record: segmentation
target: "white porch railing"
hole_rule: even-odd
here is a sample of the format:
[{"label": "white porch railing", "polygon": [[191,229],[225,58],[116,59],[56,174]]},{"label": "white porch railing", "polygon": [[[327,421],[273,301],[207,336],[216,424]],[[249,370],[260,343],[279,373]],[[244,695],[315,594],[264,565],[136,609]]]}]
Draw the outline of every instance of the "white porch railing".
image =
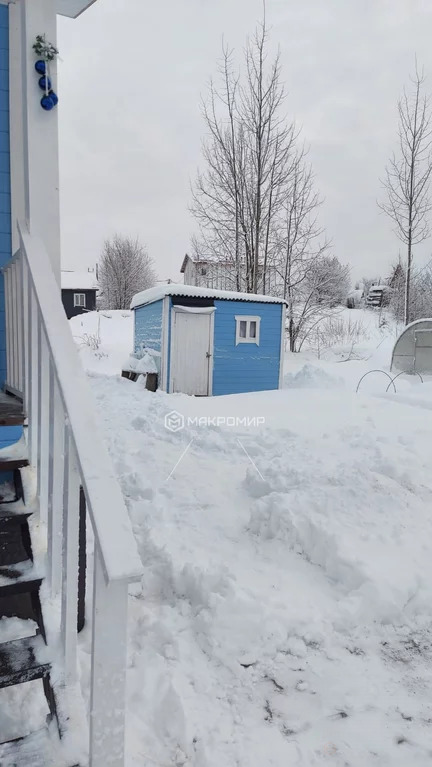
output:
[{"label": "white porch railing", "polygon": [[37,468],[39,509],[47,528],[47,576],[53,597],[61,597],[61,622],[60,633],[64,662],[64,684],[75,682],[77,677],[77,615],[79,524],[79,487],[83,487],[95,540],[91,660],[90,745],[90,767],[123,767],[128,583],[141,577],[142,567],[126,508],[105,446],[99,434],[95,409],[61,301],[61,294],[44,247],[38,239],[30,235],[25,225],[19,225],[20,248],[4,271],[6,306],[7,358],[7,384],[10,390],[22,396],[28,417],[28,441],[31,464]]}]

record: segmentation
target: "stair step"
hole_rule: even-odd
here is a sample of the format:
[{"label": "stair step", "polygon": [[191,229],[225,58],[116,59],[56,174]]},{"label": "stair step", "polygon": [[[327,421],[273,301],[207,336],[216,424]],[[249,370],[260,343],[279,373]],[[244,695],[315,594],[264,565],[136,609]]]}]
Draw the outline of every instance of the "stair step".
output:
[{"label": "stair step", "polygon": [[24,424],[25,418],[22,401],[13,396],[9,395],[4,392],[0,391],[0,425],[5,426],[19,426]]},{"label": "stair step", "polygon": [[32,558],[30,535],[27,522],[24,518],[20,524],[12,523],[0,523],[0,566],[8,568],[20,566],[27,560]]},{"label": "stair step", "polygon": [[5,597],[38,591],[43,579],[35,575],[35,569],[30,559],[15,565],[0,567],[0,598]]},{"label": "stair step", "polygon": [[17,500],[0,504],[0,525],[3,523],[13,523],[22,524],[36,511],[36,507],[28,506],[21,500]]},{"label": "stair step", "polygon": [[[48,676],[50,671],[50,664],[46,662],[41,662],[40,658],[46,656],[46,646],[42,637],[38,635],[8,642],[0,645],[0,688],[2,688],[43,678]],[[0,765],[3,767],[1,760]]]},{"label": "stair step", "polygon": [[0,453],[0,472],[11,472],[25,467],[29,465],[29,460],[25,457],[13,457],[15,456],[5,454],[5,457]]},{"label": "stair step", "polygon": [[48,729],[43,729],[27,736],[4,743],[0,745],[0,763],[1,767],[31,767],[46,767],[47,763],[47,758],[50,747]]},{"label": "stair step", "polygon": [[19,441],[10,446],[0,449],[0,472],[12,472],[29,465],[27,446],[24,438],[22,437]]},{"label": "stair step", "polygon": [[79,767],[76,764],[72,765],[70,761],[67,761],[61,753],[59,741],[48,728],[44,728],[28,735],[28,736],[17,739],[0,744],[0,767]]}]

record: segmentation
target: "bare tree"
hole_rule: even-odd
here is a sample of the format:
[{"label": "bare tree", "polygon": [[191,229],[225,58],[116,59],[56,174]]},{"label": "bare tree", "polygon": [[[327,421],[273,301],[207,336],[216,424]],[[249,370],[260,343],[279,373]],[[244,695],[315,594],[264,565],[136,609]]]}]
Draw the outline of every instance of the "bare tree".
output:
[{"label": "bare tree", "polygon": [[290,350],[294,352],[301,350],[302,346],[311,333],[325,320],[334,315],[335,307],[344,301],[349,285],[349,267],[341,264],[336,257],[321,256],[311,259],[302,279],[296,287],[292,306],[288,305]]},{"label": "bare tree", "polygon": [[[426,265],[418,269],[412,267],[411,274],[410,307],[410,317],[412,321],[425,317],[432,317],[432,266],[430,260]],[[397,321],[404,321],[404,307],[406,276],[404,267],[399,260],[392,268],[388,282],[392,289],[390,301],[390,309]]]},{"label": "bare tree", "polygon": [[303,147],[297,152],[283,205],[282,224],[278,232],[279,242],[276,259],[276,269],[279,274],[283,297],[287,300],[288,331],[290,350],[295,352],[301,325],[309,321],[309,315],[318,304],[312,298],[317,295],[314,290],[309,295],[305,284],[312,273],[315,265],[322,259],[329,246],[324,236],[324,231],[318,224],[318,210],[323,202],[314,186],[314,179],[311,167],[306,164],[307,150]]},{"label": "bare tree", "polygon": [[111,240],[105,240],[99,266],[100,304],[101,308],[114,310],[119,309],[129,309],[132,298],[135,294],[154,285],[155,281],[155,273],[153,267],[153,262],[145,248],[139,243],[138,239],[134,239],[115,234]]},{"label": "bare tree", "polygon": [[404,320],[407,325],[411,317],[410,290],[413,254],[413,247],[428,238],[430,234],[428,215],[431,209],[430,196],[430,185],[432,170],[432,137],[430,99],[424,92],[425,75],[418,68],[416,63],[415,75],[410,78],[413,87],[410,93],[405,89],[398,103],[399,124],[398,128],[399,146],[398,151],[390,160],[383,183],[387,198],[385,202],[380,204],[381,209],[395,222],[397,235],[407,248],[405,285]]},{"label": "bare tree", "polygon": [[285,97],[281,76],[279,55],[268,65],[267,56],[268,32],[264,21],[258,28],[245,53],[245,74],[243,78],[234,68],[233,53],[224,47],[219,70],[220,84],[218,88],[211,81],[208,98],[202,109],[207,135],[203,143],[204,170],[199,172],[193,188],[192,212],[199,226],[199,235],[195,250],[206,258],[235,264],[236,288],[252,292],[267,292],[268,272],[274,261],[280,215],[295,161],[295,142],[297,134],[294,122],[287,121],[282,111]]}]

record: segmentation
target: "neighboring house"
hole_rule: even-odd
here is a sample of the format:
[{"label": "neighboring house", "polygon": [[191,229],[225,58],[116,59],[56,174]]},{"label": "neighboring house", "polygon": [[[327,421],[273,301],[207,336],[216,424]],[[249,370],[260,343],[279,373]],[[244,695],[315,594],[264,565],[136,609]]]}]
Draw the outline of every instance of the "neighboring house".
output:
[{"label": "neighboring house", "polygon": [[372,285],[369,289],[368,294],[366,298],[366,305],[373,307],[380,307],[388,305],[389,303],[392,290],[388,285],[384,284],[378,285]]},{"label": "neighboring house", "polygon": [[276,389],[281,386],[284,348],[285,302],[275,297],[172,284],[155,287],[137,294],[132,301],[131,307],[134,311],[135,335],[134,355],[152,355],[156,364],[160,389],[167,392],[179,392],[199,396],[217,395]]},{"label": "neighboring house", "polygon": [[236,274],[233,262],[224,261],[218,262],[203,259],[193,260],[187,253],[183,260],[180,271],[184,276],[184,284],[193,286],[204,287],[222,290],[236,290]]},{"label": "neighboring house", "polygon": [[[241,290],[246,290],[246,284],[237,285],[236,268],[233,261],[221,261],[207,260],[202,258],[194,260],[186,253],[181,266],[180,271],[184,276],[184,284],[194,286],[203,287],[220,290],[231,290],[236,291],[240,287]],[[272,295],[278,296],[283,295],[283,281],[276,268],[272,265],[267,265],[266,270],[266,277],[265,294]],[[259,280],[258,292],[263,292],[262,275]]]},{"label": "neighboring house", "polygon": [[96,310],[96,298],[98,289],[96,275],[95,271],[79,272],[62,270],[61,275],[61,292],[63,305],[68,319],[79,314],[90,311]]},{"label": "neighboring house", "polygon": [[[58,110],[62,108],[62,92],[58,93],[59,105],[39,87],[39,72],[44,61],[33,49],[37,36],[45,35],[46,42],[56,46],[56,13],[75,18],[93,3],[89,0],[0,0],[0,387],[0,579],[1,636],[0,641],[0,689],[13,686],[11,717],[1,722],[0,765],[27,767],[108,767],[124,767],[125,694],[128,584],[141,578],[142,568],[125,503],[100,432],[97,413],[63,308],[60,289],[60,237],[58,143]],[[85,669],[80,673],[77,664],[77,628],[83,624],[78,605],[78,582],[83,583],[85,546],[80,548],[86,512],[92,527],[92,566],[87,573],[87,593],[91,594]],[[28,706],[28,681],[43,689],[49,713],[45,726]],[[79,689],[82,672],[91,692],[84,702]],[[57,91],[57,67],[54,59],[49,74],[53,90]],[[79,26],[70,25],[68,34],[79,36]],[[85,41],[81,39],[81,54],[86,58]],[[6,743],[9,720],[14,724]],[[67,120],[70,109],[65,109],[62,119]],[[81,117],[83,132],[87,117]]]}]

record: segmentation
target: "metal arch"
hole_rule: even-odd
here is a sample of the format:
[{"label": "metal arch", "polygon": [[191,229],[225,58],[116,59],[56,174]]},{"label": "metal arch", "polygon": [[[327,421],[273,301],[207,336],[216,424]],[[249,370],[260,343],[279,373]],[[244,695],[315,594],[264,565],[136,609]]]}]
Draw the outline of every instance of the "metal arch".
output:
[{"label": "metal arch", "polygon": [[397,393],[396,387],[390,375],[385,371],[381,369],[374,369],[370,371],[369,371],[362,376],[357,385],[356,392],[357,393],[358,393],[360,386],[360,385],[364,378],[368,376],[369,374],[377,372],[380,373],[384,374],[388,379],[389,377],[390,383],[386,391],[387,391],[391,384],[392,386],[393,384],[394,392]]},{"label": "metal arch", "polygon": [[413,370],[411,371],[401,371],[392,379],[391,383],[389,383],[386,390],[387,393],[389,389],[392,382],[394,387],[394,382],[400,375],[404,374],[413,375],[411,374],[416,374],[420,379],[423,384],[424,380],[421,375],[418,371]]}]

